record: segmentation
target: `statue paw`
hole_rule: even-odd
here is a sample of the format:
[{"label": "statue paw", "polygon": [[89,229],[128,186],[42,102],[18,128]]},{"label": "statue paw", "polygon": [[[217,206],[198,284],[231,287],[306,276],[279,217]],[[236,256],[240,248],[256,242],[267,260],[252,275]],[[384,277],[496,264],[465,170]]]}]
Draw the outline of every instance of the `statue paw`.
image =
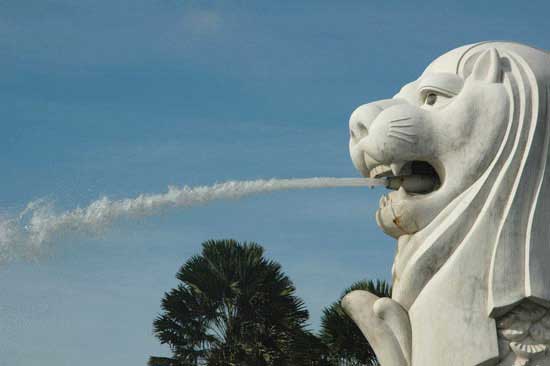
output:
[{"label": "statue paw", "polygon": [[370,292],[361,290],[357,290],[350,293],[345,296],[342,301],[342,306],[346,312],[358,326],[369,342],[380,362],[384,366],[410,366],[411,352],[411,331],[409,319],[406,311],[402,308],[400,304],[390,298],[380,298]]}]

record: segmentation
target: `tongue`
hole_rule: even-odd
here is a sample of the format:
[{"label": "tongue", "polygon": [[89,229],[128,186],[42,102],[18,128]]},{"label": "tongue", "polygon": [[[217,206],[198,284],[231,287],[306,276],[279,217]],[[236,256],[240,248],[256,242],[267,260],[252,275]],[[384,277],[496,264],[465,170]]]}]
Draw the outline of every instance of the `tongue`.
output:
[{"label": "tongue", "polygon": [[411,175],[407,176],[390,177],[386,178],[386,187],[393,190],[397,190],[402,187],[409,193],[415,193],[422,194],[429,193],[433,191],[437,188],[437,180],[434,176],[430,175]]}]

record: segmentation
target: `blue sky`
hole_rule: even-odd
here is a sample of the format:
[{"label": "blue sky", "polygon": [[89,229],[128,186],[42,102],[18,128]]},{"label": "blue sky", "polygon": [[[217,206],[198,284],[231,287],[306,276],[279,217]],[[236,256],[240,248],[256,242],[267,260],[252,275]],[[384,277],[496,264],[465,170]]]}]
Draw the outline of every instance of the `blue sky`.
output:
[{"label": "blue sky", "polygon": [[[81,206],[103,195],[119,199],[145,192],[163,192],[168,185],[207,184],[230,179],[250,179],[276,177],[356,176],[347,152],[347,118],[354,108],[368,101],[393,96],[403,84],[416,78],[435,56],[461,45],[487,39],[515,40],[550,50],[549,1],[376,2],[372,1],[239,1],[131,0],[0,0],[0,169],[0,214],[16,213],[30,200],[45,197],[54,200],[59,209]],[[148,356],[170,354],[152,335],[151,322],[158,313],[162,294],[176,284],[174,273],[189,256],[199,251],[201,242],[211,238],[232,238],[262,243],[270,257],[280,262],[294,281],[311,314],[312,329],[317,327],[322,308],[336,299],[344,287],[361,278],[389,278],[395,244],[375,227],[374,216],[381,190],[349,189],[273,193],[233,202],[220,202],[186,211],[170,211],[159,217],[120,222],[98,238],[68,236],[55,243],[37,262],[11,262],[0,267],[0,321],[2,332],[0,356],[4,365],[45,366],[145,365]]]}]

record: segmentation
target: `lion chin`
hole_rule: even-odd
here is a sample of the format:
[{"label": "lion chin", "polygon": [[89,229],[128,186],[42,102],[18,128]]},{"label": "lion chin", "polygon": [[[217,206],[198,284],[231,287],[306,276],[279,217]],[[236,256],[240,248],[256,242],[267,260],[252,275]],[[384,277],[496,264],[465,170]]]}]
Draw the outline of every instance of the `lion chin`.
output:
[{"label": "lion chin", "polygon": [[[428,67],[419,79],[406,85],[391,99],[373,102],[359,107],[352,114],[349,122],[350,132],[350,154],[355,167],[365,176],[376,178],[385,177],[392,192],[382,197],[376,216],[377,224],[389,235],[396,238],[417,233],[431,223],[438,214],[480,177],[492,160],[494,147],[502,139],[503,127],[509,117],[508,97],[504,85],[498,81],[501,75],[487,67],[498,55],[494,50],[487,53],[479,63],[479,70],[474,70],[471,77],[464,79],[453,71],[456,64],[449,56],[437,59]],[[488,104],[495,108],[485,108]],[[493,121],[489,125],[484,121]]]}]

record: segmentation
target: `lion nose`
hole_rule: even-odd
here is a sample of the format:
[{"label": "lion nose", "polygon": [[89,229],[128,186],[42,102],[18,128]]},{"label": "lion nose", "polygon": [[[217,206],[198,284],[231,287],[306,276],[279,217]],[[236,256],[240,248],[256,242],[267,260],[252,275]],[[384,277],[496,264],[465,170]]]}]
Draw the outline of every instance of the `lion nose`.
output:
[{"label": "lion nose", "polygon": [[350,123],[350,134],[351,138],[358,140],[359,140],[368,135],[368,128],[364,122],[360,120],[355,120]]},{"label": "lion nose", "polygon": [[357,142],[368,135],[370,126],[374,120],[383,109],[376,104],[373,103],[364,105],[358,108],[353,112],[349,122],[350,135],[353,140]]},{"label": "lion nose", "polygon": [[373,123],[381,112],[393,106],[404,103],[404,101],[400,99],[387,99],[363,105],[357,108],[352,114],[349,121],[350,135],[353,143],[358,143],[363,138],[369,135]]}]

